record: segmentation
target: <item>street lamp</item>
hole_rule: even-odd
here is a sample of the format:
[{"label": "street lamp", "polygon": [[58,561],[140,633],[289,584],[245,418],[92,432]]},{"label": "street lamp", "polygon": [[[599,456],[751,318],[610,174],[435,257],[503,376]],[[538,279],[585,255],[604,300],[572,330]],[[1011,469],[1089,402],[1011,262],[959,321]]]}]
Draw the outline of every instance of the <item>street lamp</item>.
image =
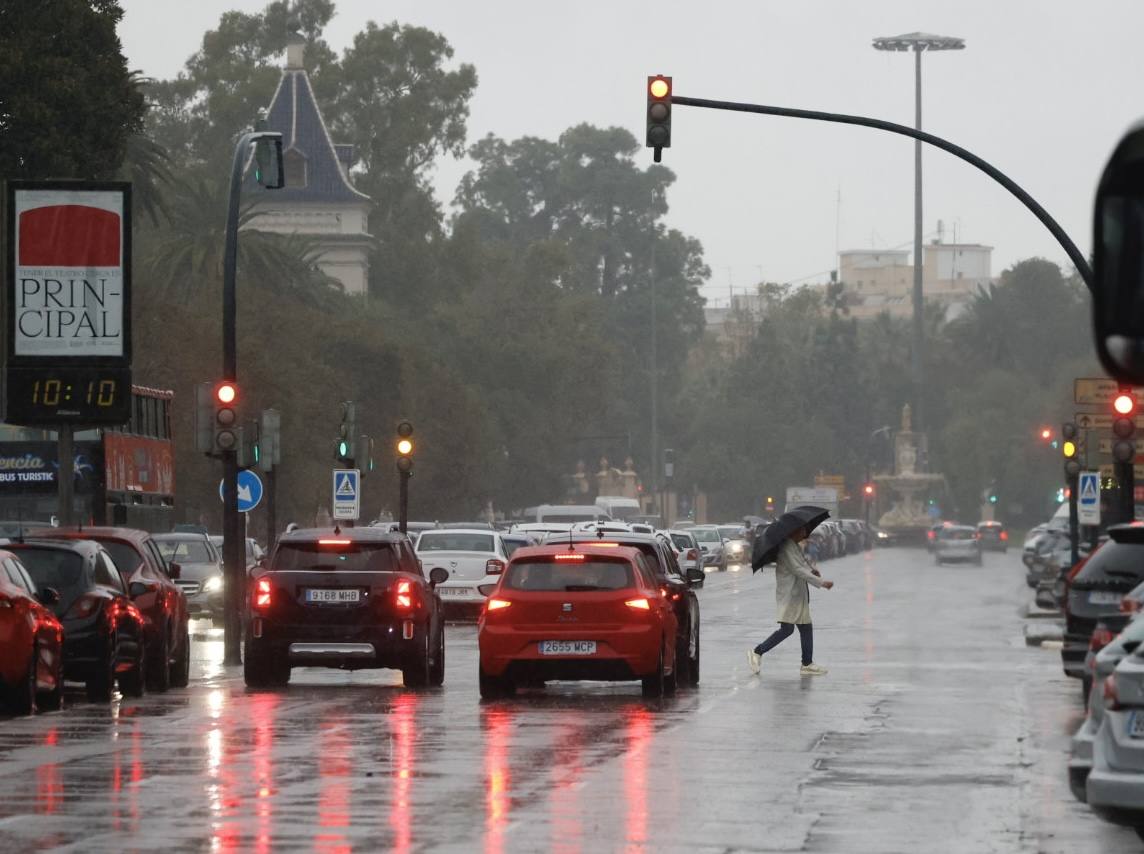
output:
[{"label": "street lamp", "polygon": [[[922,219],[923,212],[922,195],[922,142],[915,139],[915,178],[914,275],[912,299],[913,311],[913,333],[912,362],[914,385],[914,416],[919,425],[923,425],[922,392],[924,385],[924,325]],[[965,44],[962,38],[940,36],[926,33],[915,32],[893,37],[874,38],[873,46],[876,50],[891,51],[913,51],[915,55],[915,128],[920,131],[922,126],[921,63],[922,53],[927,51],[958,50],[964,49]]]}]

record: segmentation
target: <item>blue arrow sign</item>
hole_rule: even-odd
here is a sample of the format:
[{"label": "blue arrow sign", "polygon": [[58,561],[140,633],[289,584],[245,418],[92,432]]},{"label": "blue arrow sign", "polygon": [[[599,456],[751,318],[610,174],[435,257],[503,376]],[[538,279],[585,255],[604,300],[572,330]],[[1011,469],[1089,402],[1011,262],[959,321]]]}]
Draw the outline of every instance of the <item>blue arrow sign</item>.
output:
[{"label": "blue arrow sign", "polygon": [[[261,480],[253,470],[240,470],[238,474],[237,486],[238,498],[238,510],[243,513],[252,511],[257,507],[263,496],[263,485]],[[220,500],[225,501],[224,492],[224,481],[220,481],[219,488]]]}]

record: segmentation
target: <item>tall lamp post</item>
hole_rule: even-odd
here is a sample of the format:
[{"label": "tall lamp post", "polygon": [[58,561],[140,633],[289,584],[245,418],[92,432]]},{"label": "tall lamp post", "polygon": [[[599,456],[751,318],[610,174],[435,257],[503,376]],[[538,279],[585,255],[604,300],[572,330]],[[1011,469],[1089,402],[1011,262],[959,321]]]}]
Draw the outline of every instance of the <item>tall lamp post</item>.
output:
[{"label": "tall lamp post", "polygon": [[[914,417],[920,428],[923,424],[922,398],[924,386],[924,348],[923,247],[922,142],[915,139],[914,260],[914,273],[912,299],[913,314],[912,367],[914,390]],[[921,62],[923,52],[964,49],[966,43],[960,38],[916,32],[892,37],[875,38],[872,45],[876,50],[891,51],[913,51],[915,55],[915,128],[920,131],[922,127],[922,101]]]}]

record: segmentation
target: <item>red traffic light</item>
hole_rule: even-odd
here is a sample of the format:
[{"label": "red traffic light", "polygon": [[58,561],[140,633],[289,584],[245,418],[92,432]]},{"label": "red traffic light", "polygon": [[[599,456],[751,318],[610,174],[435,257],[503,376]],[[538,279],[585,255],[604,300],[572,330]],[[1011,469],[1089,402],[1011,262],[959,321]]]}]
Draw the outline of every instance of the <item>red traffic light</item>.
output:
[{"label": "red traffic light", "polygon": [[1117,395],[1113,402],[1113,407],[1116,412],[1122,415],[1130,415],[1134,411],[1135,405],[1135,401],[1132,395],[1123,393]]},{"label": "red traffic light", "polygon": [[1045,441],[1051,440],[1053,434],[1051,429],[1047,427],[1041,429],[1040,434],[1040,438]]},{"label": "red traffic light", "polygon": [[873,484],[866,484],[863,489],[865,496],[869,497],[873,496],[875,492],[875,488]]},{"label": "red traffic light", "polygon": [[237,386],[229,382],[222,382],[216,389],[216,400],[222,404],[229,404],[234,403],[237,397]]}]

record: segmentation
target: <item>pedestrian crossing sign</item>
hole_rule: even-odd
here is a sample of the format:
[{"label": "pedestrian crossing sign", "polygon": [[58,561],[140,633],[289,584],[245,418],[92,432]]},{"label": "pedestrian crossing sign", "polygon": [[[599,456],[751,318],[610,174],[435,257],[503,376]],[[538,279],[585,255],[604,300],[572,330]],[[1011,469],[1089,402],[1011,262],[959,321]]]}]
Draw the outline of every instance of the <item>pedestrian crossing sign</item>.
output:
[{"label": "pedestrian crossing sign", "polygon": [[1078,521],[1080,525],[1100,525],[1100,489],[1099,472],[1081,472],[1078,477],[1078,492],[1077,499]]},{"label": "pedestrian crossing sign", "polygon": [[360,516],[360,469],[335,469],[333,473],[332,492],[332,518],[340,520],[357,520]]}]

